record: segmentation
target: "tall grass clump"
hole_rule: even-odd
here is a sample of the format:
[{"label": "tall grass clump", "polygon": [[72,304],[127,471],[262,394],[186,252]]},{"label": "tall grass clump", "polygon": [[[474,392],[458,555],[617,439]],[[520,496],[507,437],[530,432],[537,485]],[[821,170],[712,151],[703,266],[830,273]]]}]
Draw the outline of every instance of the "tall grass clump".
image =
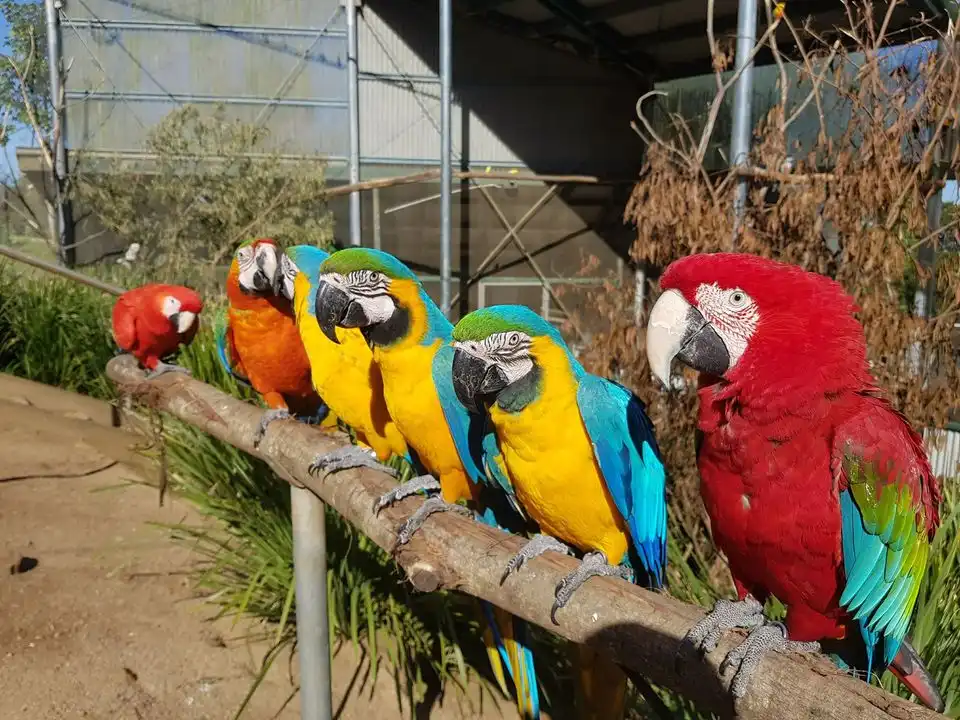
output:
[{"label": "tall grass clump", "polygon": [[25,378],[107,400],[114,395],[113,387],[104,374],[105,365],[114,354],[114,347],[109,328],[111,299],[74,282],[21,273],[20,269],[7,262],[0,262],[0,370]]}]

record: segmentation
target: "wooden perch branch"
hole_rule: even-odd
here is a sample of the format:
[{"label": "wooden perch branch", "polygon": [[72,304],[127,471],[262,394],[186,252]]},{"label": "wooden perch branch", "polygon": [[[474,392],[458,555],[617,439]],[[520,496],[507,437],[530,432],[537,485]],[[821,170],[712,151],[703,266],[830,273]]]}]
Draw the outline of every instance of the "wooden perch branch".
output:
[{"label": "wooden perch branch", "polygon": [[[804,720],[931,720],[944,717],[838,672],[826,658],[773,654],[764,659],[745,698],[734,706],[727,689],[729,678],[720,678],[716,669],[724,656],[742,637],[729,633],[705,662],[691,657],[678,669],[674,660],[682,637],[703,614],[703,610],[661,594],[647,591],[617,579],[591,579],[558,614],[558,626],[549,619],[556,584],[576,566],[573,559],[551,553],[530,562],[501,586],[502,569],[521,546],[521,539],[450,513],[432,516],[413,540],[395,555],[414,587],[427,593],[444,587],[482,598],[570,640],[597,648],[624,666],[695,701],[701,709],[725,718]],[[346,438],[291,421],[273,423],[258,451],[251,444],[262,411],[187,376],[170,373],[148,383],[130,355],[111,359],[106,372],[121,390],[267,462],[287,481],[307,487],[387,551],[393,552],[397,527],[423,500],[409,498],[375,517],[372,513],[373,502],[394,483],[386,474],[365,470],[349,470],[318,480],[305,471],[315,455],[339,448]]]}]

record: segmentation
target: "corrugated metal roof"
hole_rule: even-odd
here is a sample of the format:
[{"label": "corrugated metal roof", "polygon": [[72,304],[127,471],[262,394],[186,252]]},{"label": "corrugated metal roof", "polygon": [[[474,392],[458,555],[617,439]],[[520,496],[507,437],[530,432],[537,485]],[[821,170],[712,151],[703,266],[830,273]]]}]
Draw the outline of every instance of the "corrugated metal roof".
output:
[{"label": "corrugated metal roof", "polygon": [[[635,73],[662,80],[705,73],[711,71],[711,57],[705,31],[708,3],[688,0],[460,0],[457,4],[462,13],[488,23],[504,31],[535,39],[572,52],[624,67]],[[901,43],[931,35],[931,26],[923,27],[916,22],[922,13],[936,28],[945,29],[947,21],[943,0],[907,0],[893,10],[887,36],[892,42]],[[838,0],[787,0],[785,13],[801,26],[809,16],[816,31],[829,33],[834,26],[847,24],[845,6]],[[714,27],[717,40],[729,39],[736,30],[738,0],[716,0],[714,4]],[[778,45],[788,52],[793,40],[789,28],[783,25],[777,32]],[[874,14],[883,18],[890,3],[879,0],[874,5]],[[773,62],[769,51],[762,51],[755,57],[758,64]]]}]

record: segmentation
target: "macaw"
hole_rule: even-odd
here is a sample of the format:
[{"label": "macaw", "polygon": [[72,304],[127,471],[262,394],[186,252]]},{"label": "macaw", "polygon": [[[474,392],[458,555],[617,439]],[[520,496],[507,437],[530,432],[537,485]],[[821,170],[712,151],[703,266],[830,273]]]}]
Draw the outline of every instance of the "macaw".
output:
[{"label": "macaw", "polygon": [[[674,357],[699,372],[698,464],[703,498],[717,546],[727,555],[739,601],[722,600],[688,635],[688,642],[708,652],[715,648],[723,628],[750,628],[748,639],[725,658],[725,666],[738,668],[730,690],[742,697],[764,651],[824,651],[842,667],[871,681],[873,671],[888,668],[925,704],[939,711],[944,706],[938,689],[906,636],[938,522],[941,493],[919,436],[881,394],[869,370],[863,328],[855,317],[856,304],[837,282],[794,266],[746,254],[721,253],[690,256],[672,263],[660,279],[662,294],[651,310],[645,341],[651,372],[667,385]],[[788,607],[785,626],[765,620],[762,603],[772,594]]]},{"label": "macaw", "polygon": [[112,311],[112,328],[114,337],[120,349],[133,354],[143,367],[151,371],[147,376],[149,380],[164,373],[174,371],[189,374],[187,368],[164,362],[163,358],[175,353],[181,344],[188,345],[196,335],[198,324],[196,320],[203,307],[202,299],[194,290],[181,286],[158,284],[147,284],[122,293],[114,305]]},{"label": "macaw", "polygon": [[[662,588],[666,557],[667,518],[664,465],[644,405],[631,391],[612,381],[588,373],[573,356],[555,326],[527,307],[511,305],[487,307],[464,316],[454,328],[454,386],[459,400],[470,410],[489,413],[516,500],[542,530],[509,563],[503,577],[520,568],[526,561],[549,550],[569,553],[568,543],[586,554],[579,568],[561,581],[557,588],[553,614],[592,576],[619,576],[632,583],[639,571],[654,588]],[[584,717],[607,718],[624,717],[627,676],[614,663],[598,658],[581,657],[581,681],[587,698]]]},{"label": "macaw", "polygon": [[279,272],[278,248],[272,239],[258,239],[240,245],[231,264],[226,282],[226,292],[229,304],[218,317],[214,329],[220,361],[228,372],[257,391],[268,406],[255,433],[254,448],[262,441],[268,425],[275,420],[291,417],[291,410],[301,417],[320,420],[322,427],[335,427],[336,417],[331,414],[313,388],[309,361],[300,338],[290,302],[278,290]]},{"label": "macaw", "polygon": [[310,363],[313,387],[333,413],[356,431],[358,443],[373,450],[378,464],[364,449],[352,446],[317,457],[311,465],[312,472],[332,472],[347,468],[366,466],[395,475],[395,471],[381,464],[395,454],[410,460],[405,441],[389,414],[383,396],[382,380],[371,349],[358,329],[337,328],[338,343],[331,342],[323,333],[318,325],[315,310],[320,266],[331,254],[317,247],[302,245],[287,248],[280,258],[281,293],[292,302],[299,334]]},{"label": "macaw", "polygon": [[[502,463],[486,454],[497,448],[483,416],[467,412],[456,398],[452,380],[453,348],[450,344],[452,325],[428,296],[414,273],[391,254],[367,248],[347,248],[334,253],[321,265],[315,311],[319,327],[332,342],[340,342],[337,328],[358,328],[371,347],[383,381],[383,396],[390,414],[412,453],[418,476],[381,497],[374,511],[420,491],[440,491],[440,497],[431,496],[399,530],[398,544],[405,544],[431,513],[452,510],[465,515],[471,512],[456,503],[464,499],[478,509],[480,520],[494,526],[519,527],[523,522],[503,501],[498,489],[503,486]],[[484,638],[493,671],[505,692],[504,667],[516,687],[518,708],[526,718],[539,718],[539,696],[532,655],[526,644],[526,624],[484,601],[480,604],[488,626]]]}]

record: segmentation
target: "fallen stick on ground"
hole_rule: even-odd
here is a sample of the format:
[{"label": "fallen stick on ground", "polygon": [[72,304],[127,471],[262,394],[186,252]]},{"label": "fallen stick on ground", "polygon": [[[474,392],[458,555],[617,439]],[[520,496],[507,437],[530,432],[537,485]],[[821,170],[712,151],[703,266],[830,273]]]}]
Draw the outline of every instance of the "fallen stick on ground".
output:
[{"label": "fallen stick on ground", "polygon": [[[721,679],[717,671],[721,659],[743,636],[729,632],[707,662],[690,657],[679,672],[674,662],[681,638],[704,614],[702,609],[615,579],[591,579],[558,614],[558,626],[550,621],[554,590],[560,579],[575,568],[575,560],[552,553],[532,561],[501,585],[502,569],[522,545],[521,539],[449,513],[432,516],[396,557],[414,587],[426,592],[447,588],[482,598],[572,641],[595,647],[631,670],[696,702],[699,707],[720,717],[762,720],[932,720],[945,717],[838,672],[826,658],[773,654],[764,659],[747,694],[735,707],[727,690],[730,677]],[[315,455],[337,449],[346,439],[290,420],[272,423],[258,451],[251,444],[262,410],[180,373],[169,373],[148,383],[132,356],[111,359],[106,372],[121,390],[271,464],[286,481],[307,487],[387,551],[393,552],[397,527],[423,500],[411,497],[376,516],[371,512],[375,500],[395,483],[388,475],[370,470],[350,470],[320,478],[311,477],[306,470]]]}]

